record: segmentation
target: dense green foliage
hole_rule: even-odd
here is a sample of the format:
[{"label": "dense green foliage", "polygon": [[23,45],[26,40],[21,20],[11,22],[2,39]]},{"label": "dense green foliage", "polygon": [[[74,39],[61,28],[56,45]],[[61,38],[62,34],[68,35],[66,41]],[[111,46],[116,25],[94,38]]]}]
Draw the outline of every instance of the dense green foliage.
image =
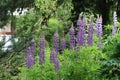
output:
[{"label": "dense green foliage", "polygon": [[100,67],[100,59],[102,59],[104,55],[103,55],[101,51],[100,52],[96,46],[90,47],[88,47],[84,46],[86,47],[82,47],[81,46],[80,51],[72,50],[74,51],[67,50],[61,55],[60,56],[60,60],[62,61],[61,64],[62,64],[61,67],[62,69],[60,70],[65,71],[63,75],[64,79],[67,80],[79,80],[77,79],[84,80],[99,80],[100,78],[98,76],[98,72],[99,74],[98,70]]},{"label": "dense green foliage", "polygon": [[111,78],[118,77],[116,78],[120,79],[119,75],[120,73],[119,69],[120,71],[120,61],[119,63],[120,57],[120,52],[119,48],[120,50],[119,44],[120,46],[120,37],[119,39],[120,34],[115,35],[117,36],[109,36],[106,41],[104,46],[103,50],[107,55],[106,61],[105,59],[102,63],[102,66],[100,70],[101,74],[101,75],[105,75],[103,76],[109,79],[113,79]]},{"label": "dense green foliage", "polygon": [[50,58],[49,60],[50,54],[50,50],[48,47],[46,50],[46,57],[45,64],[41,66],[40,64],[39,66],[39,59],[38,59],[39,57],[36,58],[37,62],[34,66],[28,69],[29,68],[24,68],[20,69],[21,71],[20,76],[19,74],[20,79],[31,80],[40,80],[38,79],[47,80],[76,80],[80,79],[85,80],[93,80],[93,79],[97,80],[101,80],[101,79],[98,75],[99,73],[98,68],[99,70],[101,66],[100,65],[101,59],[104,58],[104,54],[100,51],[99,51],[98,47],[94,46],[93,47],[89,46],[90,47],[85,46],[87,47],[81,47],[80,51],[73,50],[71,51],[67,49],[66,49],[64,53],[59,55],[60,64],[61,66],[60,70],[56,72],[55,70],[54,72],[53,65],[50,64]]}]

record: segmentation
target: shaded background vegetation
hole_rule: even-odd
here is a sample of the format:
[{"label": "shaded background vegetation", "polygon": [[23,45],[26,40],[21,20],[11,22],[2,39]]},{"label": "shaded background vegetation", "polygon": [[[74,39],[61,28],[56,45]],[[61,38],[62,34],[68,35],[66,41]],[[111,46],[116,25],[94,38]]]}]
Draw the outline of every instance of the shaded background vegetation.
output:
[{"label": "shaded background vegetation", "polygon": [[[98,13],[102,15],[103,17],[103,24],[107,24],[110,20],[110,18],[109,20],[110,16],[113,12],[115,10],[117,11],[117,15],[120,16],[120,1],[118,0],[98,0],[100,1],[96,0],[72,0],[73,8],[72,12],[72,16],[70,17],[74,18],[71,20],[76,20],[78,17],[80,12],[93,12],[94,14]],[[17,8],[17,11],[22,11],[24,7],[25,8],[33,8],[37,7],[35,5],[35,0],[29,0],[31,1],[27,0],[16,1],[14,0],[1,0],[0,7],[0,18],[1,24],[0,22],[1,26],[2,24],[4,25],[13,14],[13,13]],[[66,0],[57,0],[57,6],[60,6],[61,4],[66,2]]]}]

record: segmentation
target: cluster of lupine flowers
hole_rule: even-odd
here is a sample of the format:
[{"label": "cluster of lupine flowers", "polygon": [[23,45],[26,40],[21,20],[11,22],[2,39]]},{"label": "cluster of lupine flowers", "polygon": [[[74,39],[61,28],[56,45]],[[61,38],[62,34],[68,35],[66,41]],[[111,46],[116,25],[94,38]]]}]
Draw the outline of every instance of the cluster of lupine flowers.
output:
[{"label": "cluster of lupine flowers", "polygon": [[[91,19],[87,28],[86,19],[85,17],[81,18],[80,16],[77,22],[77,28],[76,26],[77,30],[75,32],[73,22],[69,31],[70,38],[69,43],[69,49],[71,50],[75,48],[77,44],[79,46],[83,46],[87,45],[92,46],[94,42],[93,37],[94,37],[94,33],[96,32],[96,36],[97,36],[99,40],[98,41],[98,46],[101,50],[102,46],[102,33],[103,35],[102,26],[102,17],[100,16],[99,15],[96,21],[96,25],[95,25],[94,24],[92,18]],[[54,65],[54,70],[56,71],[60,69],[60,63],[58,57],[58,53],[61,51],[63,53],[66,47],[66,41],[63,33],[61,40],[60,41],[60,51],[59,48],[59,39],[58,30],[56,30],[54,34],[54,37],[53,46],[50,53],[50,63],[53,63]],[[35,50],[36,46],[34,38],[32,41],[33,42],[31,46],[26,47],[25,51],[26,55],[26,64],[29,69],[32,65],[36,64],[35,63]],[[41,33],[39,47],[40,47],[39,56],[39,61],[40,65],[44,64],[45,62],[45,40],[44,33]],[[117,16],[115,11],[114,14],[113,19],[114,17],[113,24],[114,22],[113,27],[113,33],[111,34],[115,35],[117,30],[116,24],[117,20]],[[97,27],[93,27],[95,26],[96,26]]]},{"label": "cluster of lupine flowers", "polygon": [[42,33],[40,37],[40,42],[39,46],[40,48],[39,54],[40,60],[39,58],[40,64],[43,64],[45,61],[45,42],[44,33]]},{"label": "cluster of lupine flowers", "polygon": [[33,44],[29,46],[28,45],[25,49],[25,54],[26,64],[27,68],[29,68],[33,65],[35,64],[35,55],[34,54],[36,50],[35,51],[36,47],[36,44],[34,38],[32,41]]},{"label": "cluster of lupine flowers", "polygon": [[[59,60],[58,57],[58,41],[59,43],[58,35],[58,31],[56,31],[54,35],[54,38],[53,47],[50,54],[50,63],[53,64],[54,64],[54,69],[55,71],[59,70],[60,66]],[[32,43],[31,45],[26,47],[25,50],[25,54],[26,58],[25,56],[26,61],[26,65],[28,69],[29,68],[33,65],[35,64],[35,58],[36,44],[34,39],[33,38]],[[39,53],[39,64],[41,65],[45,63],[45,40],[44,33],[41,33],[40,37],[39,48],[40,46]],[[66,45],[64,37],[63,38],[61,41],[61,44],[64,44],[62,45],[61,46],[61,48],[63,51]]]}]

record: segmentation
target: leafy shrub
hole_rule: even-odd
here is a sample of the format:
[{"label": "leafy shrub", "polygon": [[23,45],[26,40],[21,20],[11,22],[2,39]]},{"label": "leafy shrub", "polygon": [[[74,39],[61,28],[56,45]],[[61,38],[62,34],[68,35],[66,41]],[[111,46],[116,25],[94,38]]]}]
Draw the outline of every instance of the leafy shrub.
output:
[{"label": "leafy shrub", "polygon": [[60,70],[62,73],[61,72],[63,80],[99,80],[98,73],[99,73],[98,70],[100,67],[100,58],[101,60],[104,56],[104,54],[102,54],[102,52],[98,50],[99,49],[95,46],[84,46],[86,47],[81,47],[80,50],[80,52],[75,50],[67,50],[59,57],[61,62],[61,70]]},{"label": "leafy shrub", "polygon": [[[78,79],[83,80],[100,80],[102,79],[98,76],[99,72],[98,69],[100,69],[101,65],[100,67],[100,62],[102,61],[100,61],[104,56],[104,54],[99,50],[97,46],[84,46],[86,47],[81,47],[77,49],[77,52],[76,49],[72,50],[70,50],[66,49],[63,54],[61,54],[59,55],[60,65],[60,70],[56,71],[54,71],[53,64],[50,64],[50,50],[48,47],[46,51],[46,55],[45,64],[43,65],[39,65],[39,60],[37,56],[36,60],[37,61],[35,65],[30,68],[29,69],[24,67],[20,69],[21,73],[20,72],[19,78],[25,80],[80,80]],[[78,51],[79,50],[81,51]]]},{"label": "leafy shrub", "polygon": [[120,76],[120,49],[119,51],[120,47],[120,34],[116,34],[115,36],[110,36],[105,40],[104,44],[103,51],[107,56],[107,58],[103,61],[101,65],[102,65],[101,70],[100,68],[101,75],[105,75],[103,76],[105,77],[110,80],[111,80],[115,79],[113,78],[120,79],[119,74]]},{"label": "leafy shrub", "polygon": [[0,73],[1,71],[0,76],[0,80],[17,80],[18,76],[17,78],[19,72],[20,72],[18,68],[24,65],[23,62],[24,64],[23,56],[25,55],[22,53],[15,54],[11,53],[7,53],[5,57],[0,59],[1,60],[0,65],[1,63],[0,68]]}]

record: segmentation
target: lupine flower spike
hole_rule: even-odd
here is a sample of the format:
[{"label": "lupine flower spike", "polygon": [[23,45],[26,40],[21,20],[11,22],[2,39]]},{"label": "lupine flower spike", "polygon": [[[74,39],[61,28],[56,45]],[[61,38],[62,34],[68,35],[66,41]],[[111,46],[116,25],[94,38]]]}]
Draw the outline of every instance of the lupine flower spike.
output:
[{"label": "lupine flower spike", "polygon": [[116,27],[117,20],[117,16],[116,12],[114,12],[113,17],[113,26],[112,35],[115,35],[117,31],[117,25]]},{"label": "lupine flower spike", "polygon": [[88,28],[88,45],[93,45],[93,36],[94,32],[93,25],[94,27],[93,22],[92,19]]},{"label": "lupine flower spike", "polygon": [[[60,63],[58,57],[56,53],[56,51],[54,51],[54,70],[56,71],[60,69]],[[53,50],[54,50],[54,49],[53,48]]]},{"label": "lupine flower spike", "polygon": [[45,42],[44,33],[41,33],[40,38],[40,44],[39,45],[40,49],[39,53],[39,57],[40,61],[39,59],[41,65],[42,64],[45,62]]},{"label": "lupine flower spike", "polygon": [[77,26],[79,29],[79,26],[82,26],[81,20],[80,16],[77,22]]},{"label": "lupine flower spike", "polygon": [[54,69],[55,71],[59,70],[60,66],[60,61],[59,63],[58,57],[54,48],[51,50],[50,57],[50,63],[53,63],[54,65]]},{"label": "lupine flower spike", "polygon": [[58,30],[57,29],[55,33],[54,34],[54,38],[53,47],[55,50],[57,55],[58,53],[58,49],[59,41],[58,34]]},{"label": "lupine flower spike", "polygon": [[77,23],[78,28],[77,37],[77,44],[80,44],[78,45],[83,46],[85,44],[85,40],[84,37],[85,39],[84,33],[85,35],[85,27],[84,29],[85,23],[83,23],[83,20],[80,20],[80,17]]},{"label": "lupine flower spike", "polygon": [[60,44],[60,48],[62,53],[66,47],[66,43],[65,38],[63,33],[62,38]]},{"label": "lupine flower spike", "polygon": [[50,63],[54,63],[54,59],[55,49],[53,47],[50,53]]},{"label": "lupine flower spike", "polygon": [[82,20],[82,24],[85,29],[86,26],[86,17],[84,16]]},{"label": "lupine flower spike", "polygon": [[97,18],[96,25],[96,30],[97,36],[102,36],[102,17],[101,16]]},{"label": "lupine flower spike", "polygon": [[34,38],[33,37],[32,42],[31,49],[34,57],[35,57],[36,47],[36,43]]},{"label": "lupine flower spike", "polygon": [[28,45],[25,49],[25,53],[26,63],[27,68],[29,68],[33,65],[35,64],[35,58],[34,53],[35,55],[35,51],[36,50],[32,50],[33,47],[35,49],[35,46],[33,45],[29,46]]},{"label": "lupine flower spike", "polygon": [[54,57],[54,70],[56,71],[60,69],[60,63],[58,58],[56,57]]},{"label": "lupine flower spike", "polygon": [[75,44],[75,35],[74,30],[73,23],[72,23],[69,34],[70,34],[70,49],[72,50],[74,48]]},{"label": "lupine flower spike", "polygon": [[33,55],[27,55],[26,59],[26,63],[27,67],[28,68],[32,67],[35,63],[35,59],[34,59]]},{"label": "lupine flower spike", "polygon": [[83,45],[85,45],[86,41],[86,35],[85,37],[87,26],[86,28],[87,24],[86,17],[84,15],[82,20],[83,26]]},{"label": "lupine flower spike", "polygon": [[102,46],[102,32],[103,34],[102,29],[102,17],[101,16],[99,17],[98,18],[96,22],[96,24],[97,30],[96,28],[97,35],[99,39],[98,44],[98,46],[101,50]]}]

